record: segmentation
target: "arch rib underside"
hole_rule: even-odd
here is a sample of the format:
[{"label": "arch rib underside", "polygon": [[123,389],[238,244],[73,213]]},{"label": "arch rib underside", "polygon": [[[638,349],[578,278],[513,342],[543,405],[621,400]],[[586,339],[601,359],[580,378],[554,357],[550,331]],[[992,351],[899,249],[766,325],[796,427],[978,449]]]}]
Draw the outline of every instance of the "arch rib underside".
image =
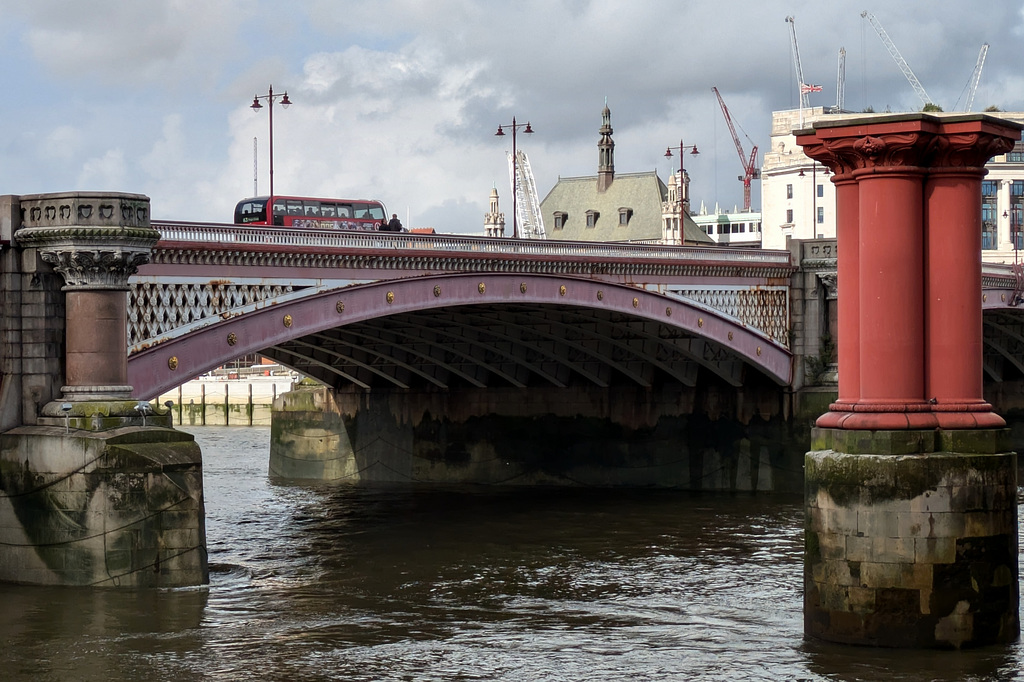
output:
[{"label": "arch rib underside", "polygon": [[745,363],[734,354],[712,342],[664,324],[611,312],[564,306],[554,307],[525,304],[455,307],[376,318],[307,335],[261,350],[263,355],[337,389],[348,384],[366,388],[386,386],[396,388],[471,386],[475,387],[506,386],[521,388],[538,385],[564,387],[581,381],[604,388],[623,381],[646,387],[653,386],[659,373],[668,380],[692,387],[696,383],[699,369],[703,367],[735,387],[743,384]]}]

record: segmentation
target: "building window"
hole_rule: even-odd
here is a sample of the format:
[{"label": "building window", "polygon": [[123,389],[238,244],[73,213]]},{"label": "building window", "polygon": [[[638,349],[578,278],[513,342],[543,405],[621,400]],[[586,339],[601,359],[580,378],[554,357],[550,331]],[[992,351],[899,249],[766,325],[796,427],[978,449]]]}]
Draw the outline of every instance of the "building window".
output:
[{"label": "building window", "polygon": [[633,210],[629,208],[620,207],[619,210],[619,226],[627,226],[631,217]]},{"label": "building window", "polygon": [[993,250],[997,248],[997,210],[995,196],[983,196],[982,209],[982,248],[985,250]]},{"label": "building window", "polygon": [[786,214],[786,223],[788,224],[792,224],[793,222],[793,210],[791,209],[787,209]]},{"label": "building window", "polygon": [[822,198],[824,194],[823,190],[824,186],[825,185],[819,184],[816,189],[817,193],[817,197]]},{"label": "building window", "polygon": [[817,207],[817,224],[824,224],[824,207]]},{"label": "building window", "polygon": [[982,181],[982,197],[995,197],[997,193],[997,181]]},{"label": "building window", "polygon": [[599,216],[599,212],[591,210],[586,211],[586,227],[591,228],[595,228],[597,220]]},{"label": "building window", "polygon": [[1024,151],[1015,150],[1008,153],[1006,158],[1007,162],[1018,162],[1016,163],[1024,162]]},{"label": "building window", "polygon": [[[787,199],[792,199],[793,197],[793,185],[791,184],[786,184]],[[791,222],[793,221],[788,221]]]},{"label": "building window", "polygon": [[564,228],[566,219],[567,219],[567,213],[558,211],[554,213],[554,230],[560,230]]}]

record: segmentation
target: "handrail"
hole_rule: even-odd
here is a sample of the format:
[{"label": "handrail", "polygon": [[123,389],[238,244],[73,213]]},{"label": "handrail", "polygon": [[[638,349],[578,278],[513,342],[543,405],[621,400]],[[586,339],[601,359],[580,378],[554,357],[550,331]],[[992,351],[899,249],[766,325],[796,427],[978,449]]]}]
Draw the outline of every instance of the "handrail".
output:
[{"label": "handrail", "polygon": [[161,233],[161,241],[231,245],[260,245],[280,247],[306,247],[352,249],[387,249],[460,253],[492,254],[496,256],[545,256],[551,258],[603,258],[620,260],[637,259],[726,262],[789,266],[791,262],[790,251],[714,247],[672,246],[631,243],[588,242],[482,237],[446,234],[428,234],[281,228],[275,227],[209,223],[192,223],[168,221],[153,221],[151,226]]}]

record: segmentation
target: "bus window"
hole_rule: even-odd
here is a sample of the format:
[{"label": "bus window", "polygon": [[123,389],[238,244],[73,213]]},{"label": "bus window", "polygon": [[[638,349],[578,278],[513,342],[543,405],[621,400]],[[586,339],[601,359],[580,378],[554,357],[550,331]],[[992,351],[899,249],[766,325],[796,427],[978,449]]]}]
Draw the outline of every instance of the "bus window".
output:
[{"label": "bus window", "polygon": [[249,200],[238,203],[235,212],[235,223],[242,224],[260,222],[266,222],[266,217],[265,210],[266,202],[262,200]]},{"label": "bus window", "polygon": [[332,219],[337,216],[336,205],[332,203],[325,202],[321,202],[321,217],[328,219]]},{"label": "bus window", "polygon": [[312,201],[308,200],[303,202],[304,206],[304,215],[307,217],[320,217],[320,202],[314,200]]},{"label": "bus window", "polygon": [[286,199],[286,203],[287,207],[286,214],[290,216],[304,216],[304,209],[302,199]]},{"label": "bus window", "polygon": [[377,220],[383,220],[385,217],[385,212],[383,207],[379,204],[369,204],[369,214],[372,219]]},{"label": "bus window", "polygon": [[337,214],[339,218],[352,218],[352,206],[347,204],[339,204],[337,207]]},{"label": "bus window", "polygon": [[285,202],[281,199],[275,199],[273,203],[273,214],[276,216],[282,216],[286,214],[286,207]]}]

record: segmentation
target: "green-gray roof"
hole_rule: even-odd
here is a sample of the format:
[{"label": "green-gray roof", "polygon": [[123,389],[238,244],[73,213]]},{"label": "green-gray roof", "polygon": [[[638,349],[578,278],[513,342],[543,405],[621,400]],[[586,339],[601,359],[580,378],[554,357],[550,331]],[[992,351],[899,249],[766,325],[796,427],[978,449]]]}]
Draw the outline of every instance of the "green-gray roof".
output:
[{"label": "green-gray roof", "polygon": [[[627,241],[658,240],[662,238],[662,202],[667,198],[667,188],[654,170],[649,172],[616,174],[610,187],[603,194],[597,191],[598,176],[560,178],[540,204],[547,239],[586,241]],[[686,215],[684,229],[686,243],[710,243],[714,242]],[[565,214],[564,224],[561,229],[555,229],[555,212]],[[593,226],[588,228],[588,214],[591,210],[596,215]],[[626,211],[626,224],[621,223],[619,214]]]}]

